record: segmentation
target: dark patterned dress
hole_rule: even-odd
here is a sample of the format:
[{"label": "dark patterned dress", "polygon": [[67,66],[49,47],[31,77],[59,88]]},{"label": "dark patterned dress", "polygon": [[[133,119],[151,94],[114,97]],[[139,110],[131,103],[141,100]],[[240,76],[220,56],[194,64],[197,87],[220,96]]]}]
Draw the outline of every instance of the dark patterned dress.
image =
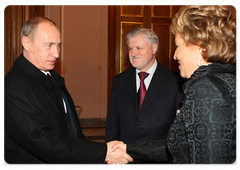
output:
[{"label": "dark patterned dress", "polygon": [[202,66],[193,74],[190,80],[185,83],[184,91],[185,97],[183,101],[183,104],[176,117],[170,129],[166,140],[148,141],[131,144],[127,146],[127,151],[133,158],[135,162],[152,162],[189,163],[207,164],[211,163],[215,164],[220,163],[233,163],[236,158],[236,69],[235,65],[215,63],[208,66]]}]

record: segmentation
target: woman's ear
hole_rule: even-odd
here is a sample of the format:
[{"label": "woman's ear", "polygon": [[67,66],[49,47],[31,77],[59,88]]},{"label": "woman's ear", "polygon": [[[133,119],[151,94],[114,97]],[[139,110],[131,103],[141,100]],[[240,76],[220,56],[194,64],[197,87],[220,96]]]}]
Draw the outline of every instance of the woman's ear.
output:
[{"label": "woman's ear", "polygon": [[199,51],[202,56],[202,53],[206,51],[206,49],[202,48],[200,48]]}]

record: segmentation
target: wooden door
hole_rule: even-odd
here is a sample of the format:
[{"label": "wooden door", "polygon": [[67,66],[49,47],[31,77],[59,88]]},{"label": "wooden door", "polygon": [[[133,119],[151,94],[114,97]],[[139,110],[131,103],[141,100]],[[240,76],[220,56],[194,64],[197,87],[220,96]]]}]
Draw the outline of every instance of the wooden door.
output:
[{"label": "wooden door", "polygon": [[44,16],[44,6],[8,6],[5,8],[4,15],[4,64],[5,68],[4,72],[5,76],[8,73],[17,57],[22,53],[22,49],[20,37],[22,27],[25,22],[30,18],[36,16]]}]

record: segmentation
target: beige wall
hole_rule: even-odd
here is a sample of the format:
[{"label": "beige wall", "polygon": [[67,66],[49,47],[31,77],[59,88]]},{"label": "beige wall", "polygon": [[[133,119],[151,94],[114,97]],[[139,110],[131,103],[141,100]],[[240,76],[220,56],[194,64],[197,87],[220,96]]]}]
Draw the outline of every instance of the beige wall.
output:
[{"label": "beige wall", "polygon": [[80,106],[84,109],[81,114],[81,118],[106,118],[107,114],[107,44],[108,22],[107,24],[108,14],[108,10],[107,6],[46,6],[45,15],[56,22],[62,33],[62,47],[61,56],[62,72],[60,73],[65,79],[66,85],[74,101],[76,106]]}]

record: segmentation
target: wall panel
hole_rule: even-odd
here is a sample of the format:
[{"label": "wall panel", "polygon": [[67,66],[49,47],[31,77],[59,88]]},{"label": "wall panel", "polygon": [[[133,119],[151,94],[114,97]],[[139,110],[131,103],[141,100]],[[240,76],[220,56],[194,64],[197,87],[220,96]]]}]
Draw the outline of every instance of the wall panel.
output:
[{"label": "wall panel", "polygon": [[81,106],[83,109],[80,118],[84,119],[97,118],[106,118],[107,112],[107,40],[108,24],[107,20],[108,16],[107,10],[107,6],[60,6],[59,8],[56,6],[48,6],[48,15],[59,23],[62,36],[62,75],[64,76],[67,87],[73,99],[76,106]]},{"label": "wall panel", "polygon": [[151,17],[154,18],[172,18],[172,8],[174,7],[170,6],[151,6]]},{"label": "wall panel", "polygon": [[129,6],[125,5],[127,6],[121,6],[121,16],[130,17],[143,17],[144,15],[144,6]]},{"label": "wall panel", "polygon": [[172,60],[171,56],[172,48],[171,43],[172,39],[172,35],[170,31],[170,24],[166,24],[152,23],[152,28],[156,33],[159,38],[159,49],[158,53],[156,57],[159,62],[163,65],[170,68],[171,66],[171,60]]}]

